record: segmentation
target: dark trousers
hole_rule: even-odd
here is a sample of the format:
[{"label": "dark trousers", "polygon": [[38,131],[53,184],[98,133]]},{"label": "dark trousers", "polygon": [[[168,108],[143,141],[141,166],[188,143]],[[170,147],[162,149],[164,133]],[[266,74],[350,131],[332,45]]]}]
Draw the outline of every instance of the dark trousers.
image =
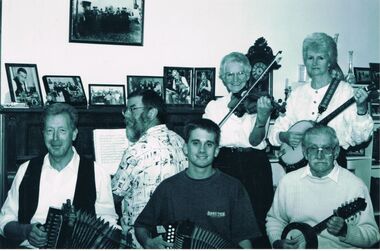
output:
[{"label": "dark trousers", "polygon": [[248,193],[257,221],[259,227],[263,235],[266,235],[265,222],[266,215],[271,206],[274,194],[272,176],[272,171],[270,163],[265,151],[248,148],[221,148],[219,155],[214,162],[214,166],[223,172],[236,178],[242,182]]}]

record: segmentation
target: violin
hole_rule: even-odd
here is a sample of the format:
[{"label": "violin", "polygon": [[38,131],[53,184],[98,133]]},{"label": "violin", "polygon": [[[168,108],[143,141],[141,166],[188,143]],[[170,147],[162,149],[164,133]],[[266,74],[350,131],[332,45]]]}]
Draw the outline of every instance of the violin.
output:
[{"label": "violin", "polygon": [[[242,117],[245,113],[252,114],[258,113],[257,112],[257,102],[259,98],[263,96],[268,97],[271,101],[273,108],[272,112],[281,113],[285,113],[286,111],[286,103],[281,100],[275,101],[274,97],[265,92],[259,92],[257,93],[250,93],[243,102],[239,104],[236,108],[233,113],[238,117]],[[241,97],[241,93],[243,93],[247,90],[243,90],[238,93],[233,94],[231,100],[228,105],[228,108],[232,109],[237,103]]]}]

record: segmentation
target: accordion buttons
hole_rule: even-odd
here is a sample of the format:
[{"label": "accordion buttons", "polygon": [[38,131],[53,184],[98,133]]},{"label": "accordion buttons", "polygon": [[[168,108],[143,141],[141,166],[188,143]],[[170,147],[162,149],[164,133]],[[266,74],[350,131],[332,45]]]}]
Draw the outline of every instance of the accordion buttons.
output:
[{"label": "accordion buttons", "polygon": [[166,240],[167,238],[167,242],[174,243],[174,237],[175,229],[172,225],[168,225]]}]

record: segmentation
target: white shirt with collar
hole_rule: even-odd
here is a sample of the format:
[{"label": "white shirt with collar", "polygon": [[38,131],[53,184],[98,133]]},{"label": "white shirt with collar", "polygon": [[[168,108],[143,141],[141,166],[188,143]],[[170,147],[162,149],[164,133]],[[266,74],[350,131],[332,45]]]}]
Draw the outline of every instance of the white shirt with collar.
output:
[{"label": "white shirt with collar", "polygon": [[308,165],[304,168],[302,173],[301,173],[300,177],[303,178],[307,176],[308,176],[313,179],[330,179],[336,183],[338,183],[338,179],[340,168],[338,168],[338,164],[336,162],[333,168],[326,176],[320,177],[313,176],[313,175],[311,172],[310,166]]},{"label": "white shirt with collar", "polygon": [[[59,172],[51,166],[48,154],[45,155],[41,172],[40,189],[38,200],[38,206],[31,220],[31,224],[39,222],[44,225],[48,213],[49,207],[61,208],[68,198],[73,202],[80,159],[80,157],[73,146],[74,154],[70,162]],[[111,181],[110,177],[104,169],[99,165],[95,165],[95,174],[96,196],[95,209],[97,216],[102,218],[115,226],[118,217],[115,211],[111,187]],[[29,164],[29,160],[20,166],[17,172],[5,202],[0,213],[0,234],[4,237],[4,228],[6,224],[12,221],[18,221],[19,199],[19,194],[18,189],[23,179],[25,173]],[[33,248],[28,241],[24,241],[21,246],[29,247]]]}]

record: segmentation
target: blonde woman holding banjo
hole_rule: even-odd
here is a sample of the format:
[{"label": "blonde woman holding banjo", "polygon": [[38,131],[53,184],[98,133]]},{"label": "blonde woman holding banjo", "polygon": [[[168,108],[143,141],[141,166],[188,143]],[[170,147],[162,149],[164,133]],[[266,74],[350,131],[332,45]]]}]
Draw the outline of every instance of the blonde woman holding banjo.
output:
[{"label": "blonde woman holding banjo", "polygon": [[[344,152],[348,147],[358,145],[369,140],[373,130],[373,121],[368,111],[368,94],[364,89],[358,88],[354,90],[351,85],[343,81],[343,75],[337,63],[337,47],[333,38],[324,33],[313,33],[305,38],[303,42],[303,59],[307,72],[311,79],[311,83],[300,86],[292,91],[287,101],[286,114],[277,118],[269,133],[268,138],[271,144],[275,146],[282,145],[280,154],[283,164],[288,167],[287,171],[293,170],[305,165],[307,163],[300,161],[303,159],[301,141],[305,130],[313,126],[315,122],[321,122],[330,126],[335,129],[338,137],[341,149],[341,153],[337,160],[341,166],[346,167],[347,164]],[[335,88],[335,90],[328,91]]]}]

